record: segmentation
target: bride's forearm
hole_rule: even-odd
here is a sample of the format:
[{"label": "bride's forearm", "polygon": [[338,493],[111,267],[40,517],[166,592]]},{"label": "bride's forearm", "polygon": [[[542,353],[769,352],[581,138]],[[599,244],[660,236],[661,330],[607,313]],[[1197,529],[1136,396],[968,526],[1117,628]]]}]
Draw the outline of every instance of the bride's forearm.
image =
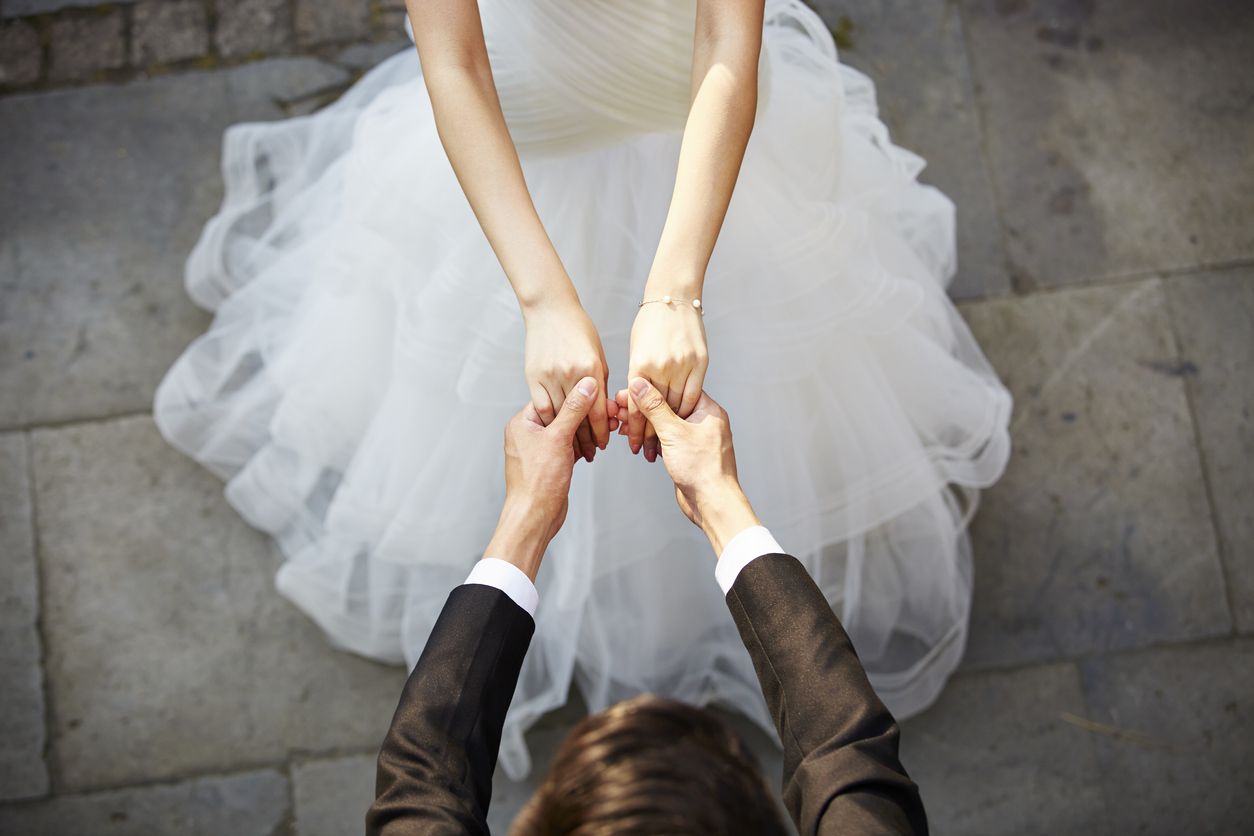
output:
[{"label": "bride's forearm", "polygon": [[666,294],[683,297],[700,297],[706,269],[728,207],[753,125],[757,108],[758,66],[761,42],[762,0],[739,0],[724,4],[699,2],[694,46],[692,103],[684,132],[670,207],[645,290],[646,297]]},{"label": "bride's forearm", "polygon": [[525,313],[543,306],[578,304],[578,297],[537,213],[501,109],[485,47],[476,3],[471,0],[429,0],[409,4],[416,42],[439,136],[458,180]]}]

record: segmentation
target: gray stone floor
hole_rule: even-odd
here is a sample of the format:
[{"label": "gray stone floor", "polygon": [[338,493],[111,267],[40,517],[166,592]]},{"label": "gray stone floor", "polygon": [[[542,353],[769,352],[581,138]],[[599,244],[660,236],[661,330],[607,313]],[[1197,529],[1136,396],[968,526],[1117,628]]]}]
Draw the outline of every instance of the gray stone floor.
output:
[{"label": "gray stone floor", "polygon": [[[959,206],[961,271],[953,290],[971,327],[1016,397],[1015,456],[1004,479],[986,495],[974,528],[976,599],[966,660],[934,707],[904,724],[903,758],[922,788],[937,833],[1240,833],[1254,816],[1254,283],[1254,5],[1222,0],[933,0],[826,0],[817,4],[842,41],[844,59],[876,78],[882,110],[896,140],[930,160],[923,178],[942,187]],[[0,96],[0,596],[0,834],[338,834],[356,832],[371,794],[372,757],[398,695],[403,673],[329,649],[317,630],[273,592],[271,546],[227,508],[218,481],[163,444],[146,412],[160,374],[207,322],[181,290],[181,262],[221,195],[216,163],[222,129],[234,122],[303,112],[324,101],[390,48],[367,45],[200,70],[188,64],[155,78]],[[540,766],[580,711],[578,700],[531,731]],[[37,16],[79,1],[3,0],[0,17],[28,14],[32,31],[60,22]],[[499,780],[493,821],[502,832],[530,789]],[[768,737],[737,722],[773,772],[780,763]],[[302,1],[304,32],[329,25],[314,3]],[[210,42],[193,39],[154,46],[193,53]],[[265,9],[266,2],[218,3],[217,9]]]}]

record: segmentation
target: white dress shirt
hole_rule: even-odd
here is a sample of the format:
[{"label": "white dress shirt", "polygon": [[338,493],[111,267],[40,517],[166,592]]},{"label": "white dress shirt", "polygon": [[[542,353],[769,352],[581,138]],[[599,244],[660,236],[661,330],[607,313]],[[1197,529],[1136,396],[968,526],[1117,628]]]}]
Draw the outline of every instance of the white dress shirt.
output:
[{"label": "white dress shirt", "polygon": [[475,564],[464,584],[477,584],[494,587],[504,592],[519,606],[534,618],[538,602],[538,592],[533,582],[523,571],[507,561],[491,557],[485,557]]},{"label": "white dress shirt", "polygon": [[[767,529],[759,525],[742,530],[727,543],[716,564],[715,577],[725,596],[730,591],[741,571],[754,560],[764,555],[782,553],[782,549]],[[492,557],[485,557],[475,564],[464,584],[478,584],[498,588],[534,618],[538,602],[538,592],[534,584],[523,571],[507,561]]]}]

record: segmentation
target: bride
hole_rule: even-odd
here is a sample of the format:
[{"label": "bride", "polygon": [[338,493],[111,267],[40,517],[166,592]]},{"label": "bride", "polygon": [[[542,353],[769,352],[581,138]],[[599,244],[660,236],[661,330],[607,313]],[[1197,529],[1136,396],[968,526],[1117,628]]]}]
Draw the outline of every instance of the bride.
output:
[{"label": "bride", "polygon": [[[944,292],[955,270],[954,207],[943,194],[916,181],[923,161],[890,143],[868,78],[838,62],[831,34],[800,0],[480,0],[409,0],[416,46],[374,68],[334,105],[307,117],[230,128],[224,146],[225,200],[187,262],[188,292],[216,318],[168,372],[156,396],[155,416],[166,439],[226,480],[226,499],[253,525],[271,534],[285,556],[276,585],[340,647],[388,662],[413,664],[448,592],[480,557],[502,498],[500,427],[527,398],[547,417],[579,378],[649,378],[683,416],[706,387],[735,415],[741,480],[775,538],[803,561],[844,622],[881,697],[900,718],[924,709],[937,695],[963,653],[972,589],[967,527],[979,490],[997,480],[1007,460],[1010,399]],[[651,430],[634,410],[626,419],[630,443],[607,446],[609,423],[603,401],[576,438],[576,452],[595,464],[576,469],[568,522],[544,561],[537,628],[501,744],[504,769],[515,778],[530,769],[522,732],[539,716],[564,702],[573,681],[592,711],[641,691],[730,706],[772,729],[754,674],[718,591],[700,534],[676,513]]]}]

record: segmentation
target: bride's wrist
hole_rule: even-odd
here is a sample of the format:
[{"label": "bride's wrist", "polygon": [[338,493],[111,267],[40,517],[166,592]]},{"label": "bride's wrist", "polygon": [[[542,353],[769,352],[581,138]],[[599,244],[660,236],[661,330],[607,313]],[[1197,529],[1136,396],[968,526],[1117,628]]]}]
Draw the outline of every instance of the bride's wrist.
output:
[{"label": "bride's wrist", "polygon": [[582,312],[582,305],[572,285],[568,291],[564,289],[559,289],[532,297],[525,298],[519,297],[520,308],[525,322],[554,314],[561,315],[576,311]]}]

